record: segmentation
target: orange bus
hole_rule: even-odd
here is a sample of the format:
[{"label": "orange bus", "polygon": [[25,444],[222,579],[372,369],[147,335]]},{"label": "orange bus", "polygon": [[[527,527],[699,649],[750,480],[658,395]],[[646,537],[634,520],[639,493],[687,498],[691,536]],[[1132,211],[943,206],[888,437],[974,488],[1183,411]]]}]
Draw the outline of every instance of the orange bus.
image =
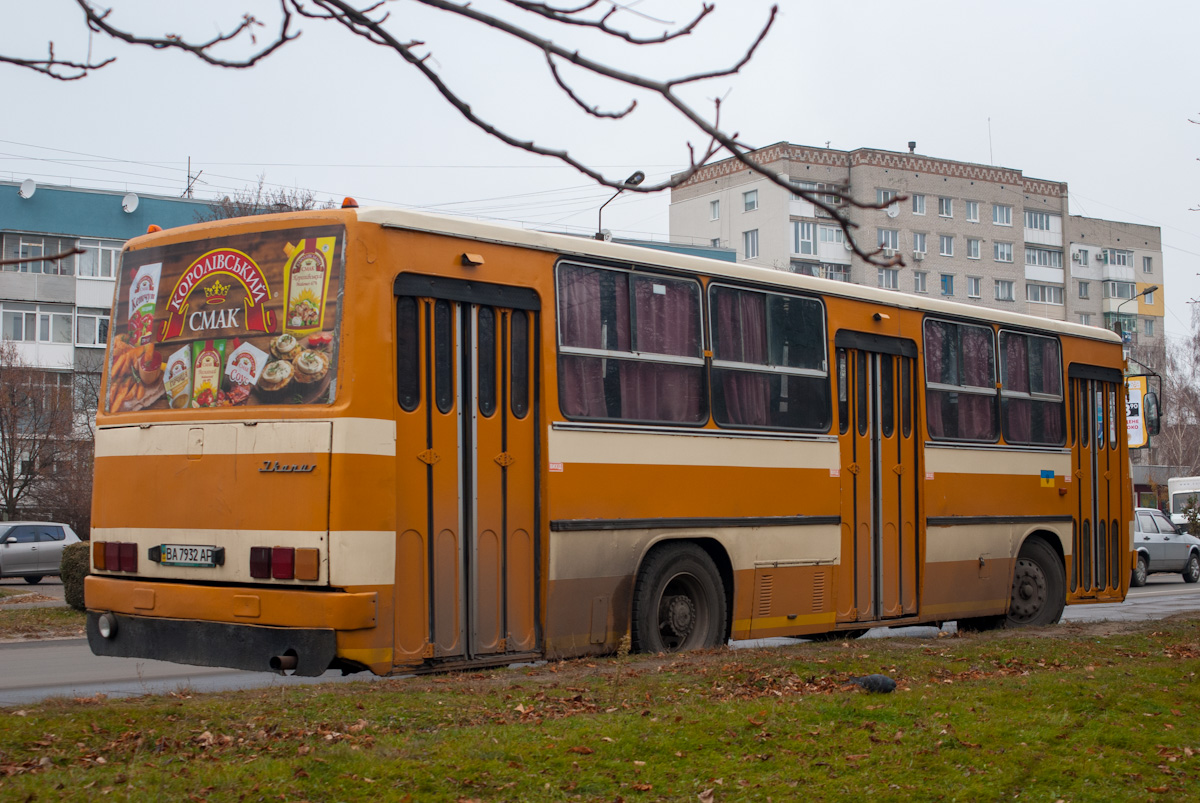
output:
[{"label": "orange bus", "polygon": [[85,581],[89,640],[94,653],[317,676],[331,668],[387,674],[614,652],[627,636],[634,650],[659,652],[718,646],[733,638],[849,636],[870,628],[957,621],[962,630],[1057,622],[1065,604],[1121,601],[1130,579],[1133,499],[1124,421],[1123,359],[1119,337],[1100,329],[657,250],[380,208],[343,208],[202,223],[136,238],[123,251],[97,428],[91,574]]}]

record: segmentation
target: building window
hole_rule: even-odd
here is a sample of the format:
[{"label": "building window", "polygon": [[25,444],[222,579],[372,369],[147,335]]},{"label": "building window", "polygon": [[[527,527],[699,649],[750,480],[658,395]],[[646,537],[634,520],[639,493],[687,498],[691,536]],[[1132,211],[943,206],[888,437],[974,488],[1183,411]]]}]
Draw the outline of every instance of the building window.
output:
[{"label": "building window", "polygon": [[912,210],[914,215],[925,215],[925,195],[921,194],[913,194],[912,199]]},{"label": "building window", "polygon": [[1148,256],[1144,256],[1142,259],[1142,268],[1144,273],[1153,273],[1153,261],[1152,257]]},{"label": "building window", "polygon": [[1112,249],[1104,249],[1104,260],[1107,264],[1119,266],[1130,266],[1132,263],[1132,251]]},{"label": "building window", "polygon": [[757,258],[759,254],[758,245],[758,229],[743,232],[743,250],[745,259],[750,259]]},{"label": "building window", "polygon": [[1082,325],[1091,325],[1090,323],[1091,315],[1087,313],[1080,313],[1079,316],[1079,320]]},{"label": "building window", "polygon": [[0,309],[0,338],[20,342],[36,342],[37,305],[5,301]]},{"label": "building window", "polygon": [[979,222],[979,202],[975,201],[966,201],[966,221],[975,223]]},{"label": "building window", "polygon": [[1143,297],[1146,304],[1150,305],[1154,305],[1154,291],[1144,293]]},{"label": "building window", "polygon": [[721,238],[713,238],[710,242],[710,246],[714,248],[719,248],[721,245]]},{"label": "building window", "polygon": [[844,234],[841,228],[827,226],[819,226],[819,240],[823,243],[844,244]]},{"label": "building window", "polygon": [[970,259],[980,259],[981,245],[981,240],[972,238],[967,238],[967,257]]},{"label": "building window", "polygon": [[792,230],[793,236],[792,253],[812,256],[817,253],[816,232],[816,224],[812,222],[792,221]]},{"label": "building window", "polygon": [[941,274],[940,279],[941,295],[946,296],[954,296],[954,274]]},{"label": "building window", "polygon": [[1013,206],[995,204],[993,207],[993,222],[995,225],[1008,226],[1012,226],[1012,218]]},{"label": "building window", "polygon": [[710,220],[718,220],[720,217],[720,199],[710,201]]},{"label": "building window", "polygon": [[68,306],[43,305],[38,305],[38,341],[46,343],[64,343],[69,344],[73,342],[73,332],[72,309]]},{"label": "building window", "polygon": [[915,253],[926,254],[926,233],[913,233],[913,245]]},{"label": "building window", "polygon": [[1082,266],[1087,266],[1089,259],[1089,251],[1086,249],[1079,249],[1078,254],[1078,261]]},{"label": "building window", "polygon": [[1014,301],[1014,282],[1011,280],[995,280],[995,296],[996,300],[1005,301]]},{"label": "building window", "polygon": [[1153,337],[1155,333],[1154,324],[1154,320],[1148,318],[1144,320],[1144,332],[1145,336],[1149,337]]},{"label": "building window", "polygon": [[973,298],[980,298],[981,296],[980,288],[981,284],[981,277],[974,277],[968,276],[968,297]]},{"label": "building window", "polygon": [[917,271],[913,273],[914,279],[914,292],[919,293],[927,293],[927,279],[928,273],[923,271]]},{"label": "building window", "polygon": [[78,246],[84,252],[78,256],[77,275],[80,277],[114,279],[122,245],[121,241],[101,240],[80,240]]},{"label": "building window", "polygon": [[1031,283],[1027,285],[1027,300],[1032,303],[1037,303],[1059,305],[1063,305],[1063,288],[1059,286],[1036,284]]},{"label": "building window", "polygon": [[846,264],[823,263],[822,268],[825,278],[838,281],[849,283],[851,280],[850,266]]},{"label": "building window", "polygon": [[76,240],[25,234],[5,234],[3,238],[2,251],[0,257],[6,260],[14,260],[12,264],[5,265],[4,270],[36,274],[71,276],[75,273],[76,256],[73,252],[59,259],[48,259],[72,251],[76,246]]},{"label": "building window", "polygon": [[76,316],[76,344],[82,346],[105,346],[107,342],[109,322],[109,315],[106,311],[85,309],[78,309]]},{"label": "building window", "polygon": [[994,242],[994,257],[995,261],[1009,263],[1013,262],[1013,247],[1011,243]]},{"label": "building window", "polygon": [[883,189],[877,189],[877,204],[882,207],[888,205],[897,196],[897,192],[895,190]]},{"label": "building window", "polygon": [[1078,281],[1078,297],[1081,299],[1085,299],[1089,298],[1089,282],[1085,281]]},{"label": "building window", "polygon": [[1028,266],[1036,266],[1056,268],[1061,269],[1063,265],[1062,252],[1058,250],[1026,246],[1025,251],[1025,264]]},{"label": "building window", "polygon": [[939,235],[940,250],[939,252],[941,256],[953,257],[954,249],[954,237],[950,235]]},{"label": "building window", "polygon": [[948,197],[938,197],[938,214],[942,217],[953,217],[953,210],[952,199]]},{"label": "building window", "polygon": [[743,193],[744,209],[745,212],[756,210],[758,207],[758,197],[757,190],[752,190]]},{"label": "building window", "polygon": [[894,290],[898,289],[898,277],[899,273],[898,269],[882,268],[877,268],[877,286],[881,288]]},{"label": "building window", "polygon": [[1046,231],[1050,231],[1050,215],[1043,212],[1025,211],[1024,216],[1025,220],[1024,224],[1025,228]]},{"label": "building window", "polygon": [[886,249],[899,250],[899,231],[895,229],[878,229],[878,246]]},{"label": "building window", "polygon": [[1129,299],[1133,298],[1135,290],[1133,282],[1126,282],[1111,281],[1103,283],[1104,292],[1103,298],[1114,298]]}]

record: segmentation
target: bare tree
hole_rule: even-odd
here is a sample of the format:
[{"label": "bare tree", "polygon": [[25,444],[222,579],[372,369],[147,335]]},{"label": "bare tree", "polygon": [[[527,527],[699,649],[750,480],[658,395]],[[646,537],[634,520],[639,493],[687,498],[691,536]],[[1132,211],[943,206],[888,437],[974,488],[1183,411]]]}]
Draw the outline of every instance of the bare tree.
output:
[{"label": "bare tree", "polygon": [[1168,343],[1165,369],[1162,373],[1164,417],[1161,433],[1153,439],[1159,462],[1168,465],[1189,467],[1188,475],[1200,475],[1200,309],[1193,308],[1190,330],[1184,337]]},{"label": "bare tree", "polygon": [[[151,35],[114,23],[112,9],[102,8],[90,0],[76,0],[88,30],[127,45],[186,52],[212,66],[247,69],[299,38],[305,25],[331,24],[365,43],[390,51],[421,76],[471,125],[512,147],[567,164],[603,187],[638,193],[652,193],[680,185],[713,160],[731,156],[767,180],[810,201],[842,227],[855,254],[872,265],[903,265],[900,255],[885,256],[882,248],[860,246],[852,231],[858,226],[849,219],[850,208],[878,209],[905,200],[901,197],[884,204],[850,198],[843,187],[837,203],[829,203],[829,194],[793,187],[787,178],[764,168],[751,157],[757,148],[723,125],[719,98],[706,114],[684,99],[682,90],[736,75],[749,63],[776,21],[778,6],[772,6],[757,34],[728,66],[665,78],[654,78],[624,69],[629,49],[664,46],[699,33],[703,29],[719,41],[723,32],[704,25],[716,6],[703,0],[692,4],[694,14],[681,25],[652,19],[619,0],[578,0],[578,5],[558,6],[533,0],[497,0],[498,13],[490,13],[465,0],[405,0],[452,18],[477,24],[499,41],[513,42],[538,54],[545,62],[547,86],[561,93],[586,117],[614,122],[629,118],[638,109],[638,96],[647,97],[683,119],[699,136],[700,145],[686,144],[686,168],[662,183],[631,184],[584,161],[562,144],[544,144],[484,117],[436,69],[433,55],[416,31],[405,30],[402,22],[392,20],[389,9],[401,0],[281,0],[271,21],[247,13],[230,25],[227,32],[196,41],[176,34]],[[78,80],[114,61],[58,57],[51,41],[45,59],[0,56],[0,60],[60,80]],[[620,46],[621,52],[609,59],[592,58],[583,48],[567,46],[535,32],[535,28],[549,29],[552,36],[567,40],[579,33]],[[631,99],[622,108],[604,109],[584,98],[581,85],[615,87],[628,93]],[[572,82],[568,72],[581,78]]]},{"label": "bare tree", "polygon": [[10,519],[37,505],[39,493],[46,489],[44,480],[72,466],[73,416],[71,374],[31,368],[23,359],[15,343],[10,340],[0,340],[0,512]]},{"label": "bare tree", "polygon": [[320,202],[311,190],[266,185],[265,174],[259,174],[256,185],[236,192],[231,196],[225,196],[210,205],[207,212],[197,212],[197,221],[207,221],[277,212],[283,212],[333,208],[335,204],[331,201]]}]

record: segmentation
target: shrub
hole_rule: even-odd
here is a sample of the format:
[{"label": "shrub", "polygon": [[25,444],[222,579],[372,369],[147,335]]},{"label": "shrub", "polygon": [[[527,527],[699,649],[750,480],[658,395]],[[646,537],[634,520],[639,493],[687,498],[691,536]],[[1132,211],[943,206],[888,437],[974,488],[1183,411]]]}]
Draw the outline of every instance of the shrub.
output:
[{"label": "shrub", "polygon": [[64,593],[64,599],[70,607],[80,611],[85,610],[84,589],[84,579],[90,572],[90,543],[85,541],[64,546],[60,570]]}]

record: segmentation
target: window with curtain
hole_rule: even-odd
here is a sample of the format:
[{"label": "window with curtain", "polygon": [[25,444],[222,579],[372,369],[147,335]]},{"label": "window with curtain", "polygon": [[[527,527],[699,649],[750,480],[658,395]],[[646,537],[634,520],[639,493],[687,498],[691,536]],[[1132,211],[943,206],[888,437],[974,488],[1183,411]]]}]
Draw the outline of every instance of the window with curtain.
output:
[{"label": "window with curtain", "polygon": [[831,420],[831,403],[825,345],[824,309],[817,299],[714,285],[708,289],[713,352],[712,375],[713,416],[718,426],[814,431],[827,431]]},{"label": "window with curtain", "polygon": [[1052,338],[1006,331],[1000,332],[1001,416],[1004,439],[1010,443],[1060,446],[1064,443],[1065,419],[1062,390],[1060,349],[1058,341]]},{"label": "window with curtain", "polygon": [[992,330],[988,327],[930,319],[925,321],[924,336],[927,423],[930,436],[936,439],[982,441],[995,441],[998,433],[995,378],[995,345]]},{"label": "window with curtain", "polygon": [[569,418],[699,424],[707,419],[704,388],[704,360],[702,348],[700,286],[696,281],[645,273],[562,263],[557,269],[560,408]]}]

